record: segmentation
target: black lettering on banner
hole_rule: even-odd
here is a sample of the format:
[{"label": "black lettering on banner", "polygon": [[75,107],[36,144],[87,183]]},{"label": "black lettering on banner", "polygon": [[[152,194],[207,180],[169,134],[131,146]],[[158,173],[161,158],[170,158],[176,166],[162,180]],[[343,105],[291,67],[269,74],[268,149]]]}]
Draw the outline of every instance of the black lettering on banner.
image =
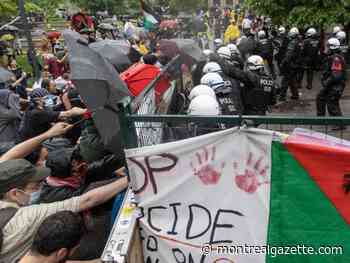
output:
[{"label": "black lettering on banner", "polygon": [[175,231],[177,223],[178,217],[177,210],[176,206],[180,206],[182,204],[180,203],[173,203],[168,205],[173,208],[174,214],[174,218],[172,230],[167,232],[167,234],[171,235],[175,235],[179,234]]},{"label": "black lettering on banner", "polygon": [[[199,237],[203,235],[208,231],[210,227],[212,222],[211,215],[209,210],[203,206],[197,204],[193,204],[189,206],[190,215],[186,230],[186,239],[194,239]],[[207,213],[208,217],[209,220],[208,225],[205,230],[200,233],[196,235],[190,236],[191,227],[193,223],[194,216],[193,209],[191,209],[195,207],[201,209]]]},{"label": "black lettering on banner", "polygon": [[[149,255],[146,260],[146,263],[153,263],[151,258]],[[159,263],[159,259],[157,259],[153,262],[155,263]]]},{"label": "black lettering on banner", "polygon": [[144,182],[142,186],[138,189],[133,189],[134,193],[137,194],[138,194],[144,191],[146,188],[148,184],[148,179],[147,172],[143,165],[140,162],[133,158],[129,158],[130,161],[134,163],[141,169],[144,176]]},{"label": "black lettering on banner", "polygon": [[157,232],[161,232],[161,229],[155,227],[152,222],[152,211],[154,210],[158,210],[163,209],[161,210],[166,210],[167,208],[163,206],[158,206],[154,207],[150,207],[148,210],[148,220],[147,218],[149,226],[155,231]]},{"label": "black lettering on banner", "polygon": [[235,227],[231,224],[219,224],[218,222],[221,214],[227,213],[228,214],[233,214],[237,216],[245,216],[240,212],[232,210],[227,210],[219,209],[215,217],[214,222],[212,229],[211,235],[210,236],[210,240],[209,244],[226,243],[231,243],[234,241],[230,240],[214,240],[215,234],[215,230],[218,228],[231,228]]},{"label": "black lettering on banner", "polygon": [[150,166],[150,161],[149,161],[151,157],[145,157],[145,161],[149,176],[151,184],[152,184],[154,194],[157,194],[158,192],[157,185],[155,181],[154,174],[156,172],[164,172],[169,171],[177,165],[178,159],[175,155],[169,154],[164,154],[166,153],[158,155],[155,156],[160,156],[164,158],[172,160],[173,162],[171,165],[163,167],[156,168]]},{"label": "black lettering on banner", "polygon": [[158,250],[158,241],[155,236],[150,235],[149,237],[148,235],[146,247],[148,251],[157,252]]},{"label": "black lettering on banner", "polygon": [[176,263],[186,263],[186,257],[184,253],[178,248],[173,248],[172,251],[174,257],[176,261]]}]

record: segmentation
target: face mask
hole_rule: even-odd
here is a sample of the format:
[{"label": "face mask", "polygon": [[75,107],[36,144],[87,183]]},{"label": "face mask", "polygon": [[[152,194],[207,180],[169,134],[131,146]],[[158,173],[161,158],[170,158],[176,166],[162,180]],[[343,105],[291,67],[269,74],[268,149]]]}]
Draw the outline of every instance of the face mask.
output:
[{"label": "face mask", "polygon": [[39,200],[41,194],[41,190],[39,190],[30,194],[29,205],[37,204]]},{"label": "face mask", "polygon": [[27,192],[21,190],[25,195],[29,196],[29,200],[28,200],[27,204],[22,204],[25,205],[32,205],[38,203],[39,197],[40,199],[41,190],[39,190],[35,192],[31,193],[27,193]]}]

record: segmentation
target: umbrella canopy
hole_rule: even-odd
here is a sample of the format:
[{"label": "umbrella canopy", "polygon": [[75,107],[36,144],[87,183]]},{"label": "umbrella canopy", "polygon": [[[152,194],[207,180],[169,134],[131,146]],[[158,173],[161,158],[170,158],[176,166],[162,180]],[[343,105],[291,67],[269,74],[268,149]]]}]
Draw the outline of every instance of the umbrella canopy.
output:
[{"label": "umbrella canopy", "polygon": [[120,69],[130,65],[132,64],[128,56],[130,50],[130,46],[127,41],[113,40],[104,40],[102,41],[96,42],[89,45],[89,47],[96,51],[97,52],[102,56],[105,58],[113,65],[117,68],[120,73]]},{"label": "umbrella canopy", "polygon": [[165,55],[171,58],[175,57],[176,55],[180,54],[185,63],[189,65],[194,63],[195,62],[205,61],[205,57],[202,51],[194,40],[190,39],[171,39],[169,40],[162,40],[159,42],[160,46],[160,51]]},{"label": "umbrella canopy", "polygon": [[9,81],[12,77],[15,77],[13,73],[9,71],[2,67],[0,67],[0,83],[4,83]]},{"label": "umbrella canopy", "polygon": [[11,41],[15,39],[15,37],[11,34],[6,34],[2,36],[1,36],[0,40],[5,41]]},{"label": "umbrella canopy", "polygon": [[177,21],[175,20],[163,20],[160,25],[160,29],[164,29],[167,28],[169,29],[173,29],[177,28]]},{"label": "umbrella canopy", "polygon": [[98,25],[98,28],[104,30],[113,30],[115,29],[114,26],[108,23],[102,23]]},{"label": "umbrella canopy", "polygon": [[57,39],[61,36],[61,32],[56,31],[52,31],[47,33],[47,37],[50,39]]},{"label": "umbrella canopy", "polygon": [[15,26],[11,25],[6,25],[1,29],[5,31],[18,32],[19,30],[19,28]]},{"label": "umbrella canopy", "polygon": [[90,111],[93,112],[93,118],[102,140],[106,148],[116,154],[121,154],[122,144],[119,133],[120,129],[117,104],[124,96],[130,96],[130,93],[125,83],[120,78],[118,73],[110,63],[94,50],[88,47],[86,40],[82,38],[78,33],[69,30],[65,30],[64,35],[65,41],[69,51],[69,63],[70,63],[72,79],[77,87],[79,92]]}]

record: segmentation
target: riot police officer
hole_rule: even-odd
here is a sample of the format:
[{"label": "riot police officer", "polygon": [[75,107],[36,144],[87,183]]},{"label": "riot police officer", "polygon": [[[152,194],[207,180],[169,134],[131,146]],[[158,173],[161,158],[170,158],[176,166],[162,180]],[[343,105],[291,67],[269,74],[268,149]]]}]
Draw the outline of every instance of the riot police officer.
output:
[{"label": "riot police officer", "polygon": [[286,54],[281,64],[282,74],[281,88],[280,101],[285,101],[287,95],[288,88],[289,86],[292,94],[292,99],[297,100],[299,99],[298,84],[298,80],[297,76],[300,66],[297,61],[301,58],[300,53],[301,52],[299,44],[299,30],[295,27],[290,30],[288,34],[289,42],[287,48]]},{"label": "riot police officer", "polygon": [[319,62],[320,50],[320,42],[317,33],[316,29],[312,28],[309,28],[305,34],[306,38],[304,42],[304,51],[303,55],[304,59],[304,65],[306,70],[307,80],[307,84],[306,88],[308,89],[312,89],[313,82],[314,70],[316,70]]},{"label": "riot police officer", "polygon": [[345,61],[347,64],[350,63],[349,58],[349,48],[346,42],[346,33],[344,31],[340,31],[336,34],[336,38],[339,40],[340,44],[340,48],[341,52],[345,59]]},{"label": "riot police officer", "polygon": [[233,65],[234,66],[239,68],[242,69],[244,68],[244,62],[241,55],[239,50],[237,46],[234,44],[228,44],[227,47],[230,50],[231,54],[231,61]]},{"label": "riot police officer", "polygon": [[279,27],[277,36],[273,41],[274,48],[275,52],[275,60],[276,60],[279,72],[280,76],[281,74],[281,64],[285,56],[287,50],[288,42],[288,38],[286,33],[286,29],[283,27]]},{"label": "riot police officer", "polygon": [[[345,87],[346,77],[346,67],[344,58],[341,53],[339,40],[335,38],[330,38],[327,43],[328,50],[327,55],[323,64],[324,66],[321,79],[322,87],[317,97],[317,116],[326,116],[326,107],[330,116],[343,116],[340,108],[339,101],[341,97]],[[344,128],[342,127],[336,127],[339,128]]]},{"label": "riot police officer", "polygon": [[240,81],[244,84],[243,98],[244,108],[244,115],[265,115],[269,108],[269,106],[276,104],[275,95],[275,83],[273,79],[270,75],[265,72],[264,62],[262,57],[254,55],[248,58],[247,63],[247,71],[244,71],[237,68],[231,67],[223,62],[222,61],[222,66],[224,73],[232,78],[236,79]]},{"label": "riot police officer", "polygon": [[239,87],[239,83],[221,73],[222,74],[211,72],[204,75],[201,80],[201,84],[211,87],[215,93],[220,106],[221,112],[224,115],[241,115],[243,112],[243,106],[241,98],[241,93]]},{"label": "riot police officer", "polygon": [[275,78],[275,74],[273,62],[273,51],[274,53],[273,45],[271,39],[268,38],[265,32],[265,31],[262,30],[258,32],[258,40],[256,44],[255,50],[255,54],[256,54],[262,57],[267,63],[269,68],[270,74],[271,74],[273,78]]}]

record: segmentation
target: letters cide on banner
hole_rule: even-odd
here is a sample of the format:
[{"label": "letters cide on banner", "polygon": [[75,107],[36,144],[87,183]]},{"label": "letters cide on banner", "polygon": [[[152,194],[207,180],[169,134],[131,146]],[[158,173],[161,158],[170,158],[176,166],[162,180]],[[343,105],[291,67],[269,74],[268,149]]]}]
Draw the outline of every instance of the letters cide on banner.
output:
[{"label": "letters cide on banner", "polygon": [[229,263],[234,262],[265,262],[265,255],[231,255],[203,254],[202,247],[210,243],[213,247],[221,245],[242,245],[262,246],[266,245],[269,208],[270,190],[271,145],[273,133],[256,129],[243,130],[233,129],[224,131],[182,141],[142,148],[126,150],[127,161],[130,173],[132,187],[141,210],[140,226],[143,242],[145,262],[165,262],[169,263],[188,262],[198,263],[213,262]]}]

